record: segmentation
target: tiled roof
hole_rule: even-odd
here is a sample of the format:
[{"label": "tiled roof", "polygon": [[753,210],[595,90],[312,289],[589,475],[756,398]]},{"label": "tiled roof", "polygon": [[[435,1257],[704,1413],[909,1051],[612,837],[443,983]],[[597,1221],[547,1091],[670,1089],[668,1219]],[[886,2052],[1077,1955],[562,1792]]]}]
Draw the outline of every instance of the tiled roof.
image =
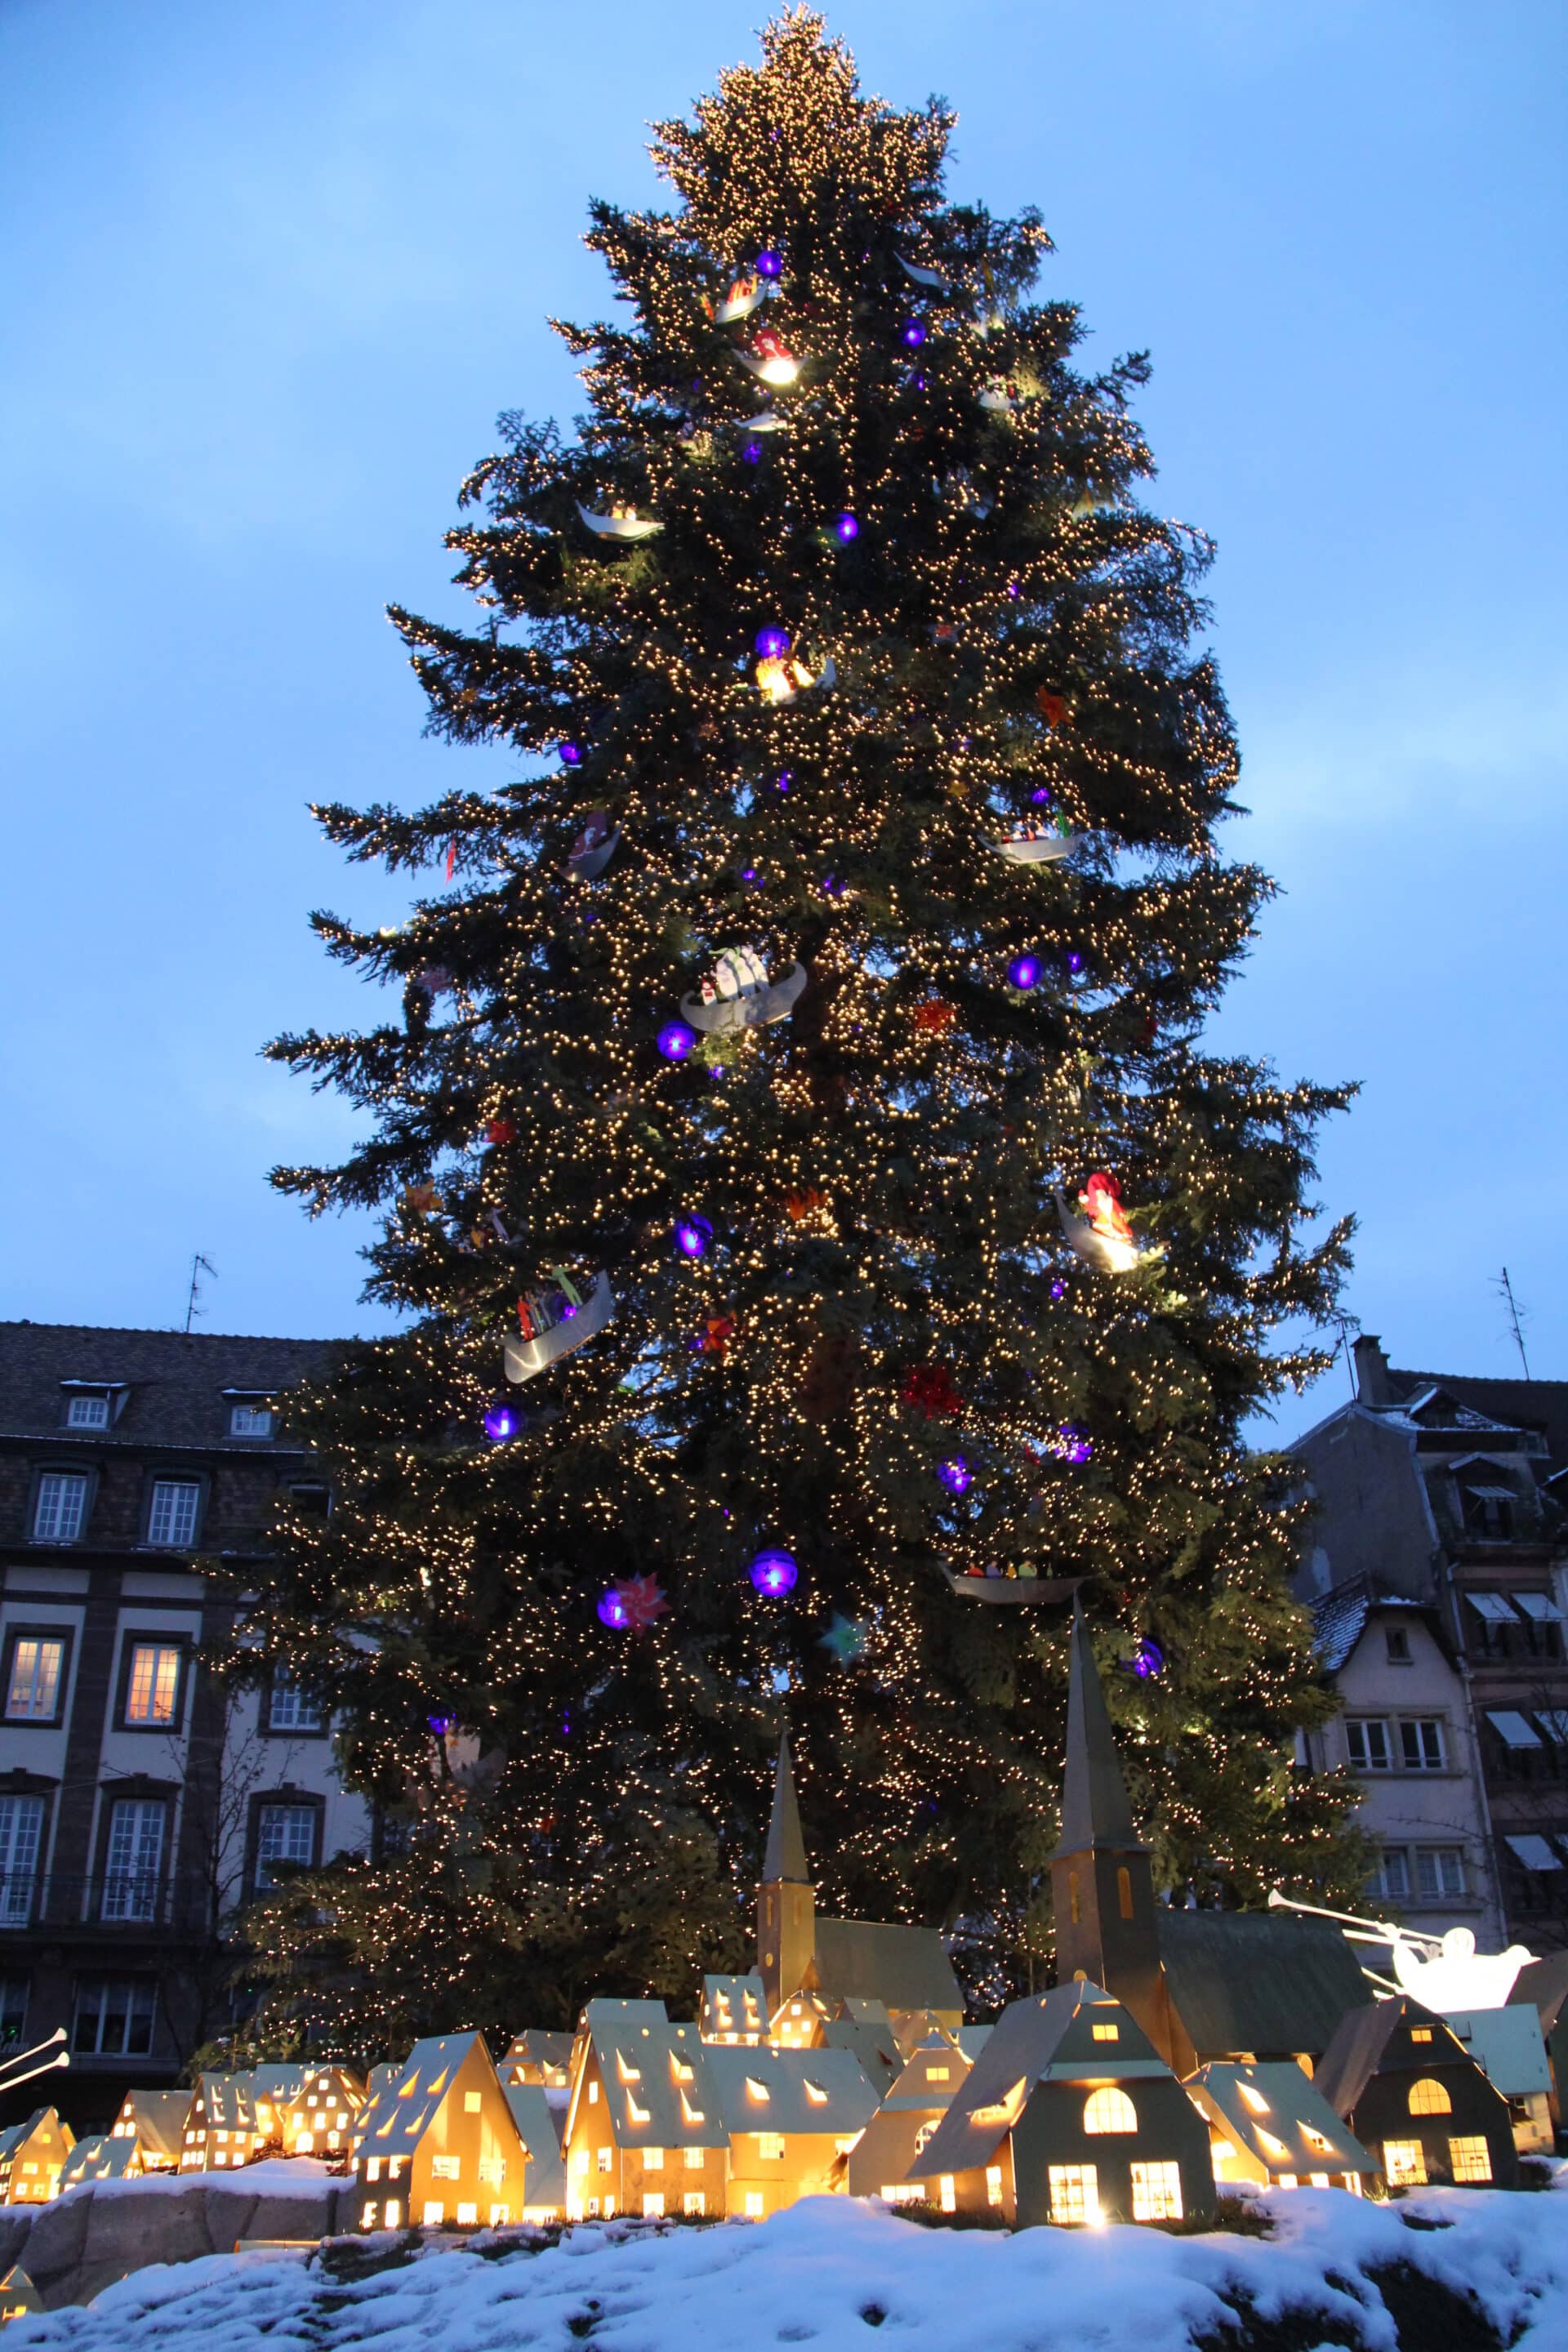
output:
[{"label": "tiled roof", "polygon": [[1373,1995],[1352,1946],[1330,1923],[1274,1912],[1240,1913],[1161,1907],[1156,1916],[1160,1953],[1173,2000],[1201,2060],[1247,2051],[1261,2058],[1286,2058],[1324,2051],[1347,2013],[1371,2003]]},{"label": "tiled roof", "polygon": [[230,1447],[236,1452],[266,1452],[268,1442],[228,1437],[229,1391],[277,1396],[310,1376],[325,1372],[348,1342],[38,1324],[0,1321],[0,1435],[56,1439],[62,1438],[61,1382],[123,1386],[129,1391],[121,1413],[110,1430],[68,1433],[100,1447],[106,1444]]},{"label": "tiled roof", "polygon": [[902,1924],[819,1917],[815,1922],[815,1970],[823,1990],[839,2000],[873,1999],[883,2001],[889,2011],[930,2009],[963,2013],[965,2001],[937,1930]]},{"label": "tiled roof", "polygon": [[1392,1392],[1400,1403],[1408,1403],[1425,1390],[1439,1388],[1458,1404],[1507,1427],[1541,1431],[1546,1441],[1553,1471],[1568,1465],[1568,1381],[1492,1379],[1390,1369],[1389,1379]]},{"label": "tiled roof", "polygon": [[[759,2053],[749,2049],[729,2053],[701,2042],[696,2023],[672,2024],[666,2019],[607,2019],[596,2013],[615,2010],[641,2011],[661,2003],[594,2001],[586,2009],[606,2105],[618,2146],[624,2149],[644,2146],[721,2147],[728,2143],[718,2084],[709,2070],[714,2058],[727,2053],[753,2061]],[[584,2075],[579,2075],[575,2097],[581,2103]]]},{"label": "tiled roof", "polygon": [[1315,1631],[1315,1643],[1325,1672],[1337,1673],[1352,1655],[1364,1630],[1370,1608],[1369,1591],[1364,1578],[1336,1589],[1312,1601],[1312,1611]]},{"label": "tiled roof", "polygon": [[851,2135],[864,2128],[877,2110],[879,2095],[851,2050],[832,2048],[800,2050],[764,2046],[754,2048],[709,2045],[706,2064],[718,2090],[723,2121],[731,2136],[759,2133]]}]

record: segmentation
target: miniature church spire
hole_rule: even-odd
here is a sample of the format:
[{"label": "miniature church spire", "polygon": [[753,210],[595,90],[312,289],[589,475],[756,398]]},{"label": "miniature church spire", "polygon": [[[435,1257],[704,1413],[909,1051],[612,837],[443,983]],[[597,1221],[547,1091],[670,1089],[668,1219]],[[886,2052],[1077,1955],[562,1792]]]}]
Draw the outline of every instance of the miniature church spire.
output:
[{"label": "miniature church spire", "polygon": [[1070,1652],[1067,1738],[1058,1853],[1063,1855],[1097,1848],[1145,1851],[1137,1836],[1086,1622],[1075,1595]]},{"label": "miniature church spire", "polygon": [[784,1882],[809,1886],[813,1883],[806,1857],[794,1781],[789,1739],[786,1729],[781,1740],[776,1767],[772,1813],[763,1871],[763,1884]]}]

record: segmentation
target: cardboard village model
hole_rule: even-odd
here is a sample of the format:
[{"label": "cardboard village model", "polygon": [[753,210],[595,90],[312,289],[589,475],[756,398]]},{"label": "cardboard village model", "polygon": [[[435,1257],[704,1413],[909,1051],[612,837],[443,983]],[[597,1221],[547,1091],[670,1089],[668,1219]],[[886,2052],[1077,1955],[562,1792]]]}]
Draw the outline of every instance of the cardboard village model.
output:
[{"label": "cardboard village model", "polygon": [[[973,2024],[937,1930],[819,1915],[785,1738],[778,1758],[751,1973],[705,1979],[699,2019],[672,2022],[662,2000],[590,1999],[574,2032],[520,2031],[498,2065],[478,2032],[432,2038],[363,2077],[330,2059],[202,2077],[190,2091],[129,2092],[109,2134],[78,2143],[50,2106],[0,2135],[0,2202],[46,2202],[78,2183],[232,2171],[269,2155],[321,2157],[348,2169],[338,2228],[458,2230],[626,2216],[763,2219],[803,2196],[838,2192],[1009,2224],[1207,2221],[1225,2188],[1322,2186],[1378,2194],[1428,2183],[1513,2186],[1521,2151],[1551,2147],[1568,2042],[1568,1955],[1521,1964],[1508,2007],[1441,2012],[1395,1986],[1380,1999],[1352,1943],[1327,1917],[1176,1909],[1155,1897],[1149,1851],[1137,1834],[1086,1626],[1074,1611],[1060,1843],[1051,1864],[1059,1983],[1011,2003],[992,2024]],[[1425,1980],[1458,1999],[1467,1980],[1452,1969]]]}]

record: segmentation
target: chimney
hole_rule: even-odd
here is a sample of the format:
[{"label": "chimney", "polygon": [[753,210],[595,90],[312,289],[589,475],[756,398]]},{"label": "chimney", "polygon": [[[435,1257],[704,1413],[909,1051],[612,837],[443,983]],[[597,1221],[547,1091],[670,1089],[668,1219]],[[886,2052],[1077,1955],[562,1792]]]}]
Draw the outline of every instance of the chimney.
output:
[{"label": "chimney", "polygon": [[1378,1336],[1363,1333],[1352,1343],[1359,1402],[1373,1408],[1389,1406],[1393,1402],[1388,1362]]}]

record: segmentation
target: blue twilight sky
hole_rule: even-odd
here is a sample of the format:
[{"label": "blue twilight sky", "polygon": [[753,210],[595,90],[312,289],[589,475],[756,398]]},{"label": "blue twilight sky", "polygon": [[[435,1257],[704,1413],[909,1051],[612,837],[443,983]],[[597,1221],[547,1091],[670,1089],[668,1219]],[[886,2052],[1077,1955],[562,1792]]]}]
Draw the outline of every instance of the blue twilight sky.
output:
[{"label": "blue twilight sky", "polygon": [[[353,1223],[308,1224],[263,1181],[271,1162],[340,1153],[350,1118],[257,1057],[273,1030],[372,1015],[360,984],[324,961],[303,925],[313,905],[389,920],[401,895],[321,845],[304,811],[311,797],[416,799],[510,772],[507,758],[422,740],[422,702],[381,609],[388,598],[457,617],[440,533],[502,406],[571,415],[577,386],[544,318],[602,311],[600,269],[577,242],[589,194],[650,196],[644,122],[685,109],[723,64],[753,56],[761,5],[548,7],[531,0],[0,0],[0,771],[5,796],[2,1314],[130,1325],[180,1322],[191,1251],[212,1257],[206,1328],[310,1335],[367,1328]],[[1360,1076],[1364,1093],[1325,1145],[1321,1197],[1363,1219],[1350,1307],[1404,1363],[1500,1375],[1515,1368],[1490,1283],[1504,1261],[1533,1314],[1532,1368],[1564,1377],[1563,674],[1564,11],[1552,0],[847,0],[834,12],[870,88],[902,104],[942,90],[961,111],[951,189],[1004,210],[1037,202],[1059,248],[1045,284],[1085,304],[1095,358],[1148,346],[1157,373],[1143,400],[1164,508],[1217,536],[1215,641],[1241,730],[1249,818],[1231,836],[1284,885],[1220,1030],[1293,1075]]]}]

